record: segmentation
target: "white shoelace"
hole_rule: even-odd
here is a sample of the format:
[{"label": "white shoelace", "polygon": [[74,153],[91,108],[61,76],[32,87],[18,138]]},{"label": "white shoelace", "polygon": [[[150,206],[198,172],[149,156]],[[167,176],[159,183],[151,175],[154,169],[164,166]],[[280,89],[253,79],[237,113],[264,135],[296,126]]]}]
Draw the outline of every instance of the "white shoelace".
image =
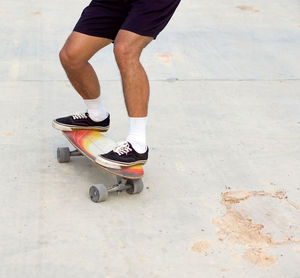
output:
[{"label": "white shoelace", "polygon": [[119,155],[126,154],[131,151],[133,150],[130,147],[128,142],[125,141],[123,142],[118,143],[118,144],[114,149],[113,151],[119,154]]},{"label": "white shoelace", "polygon": [[87,119],[87,117],[85,113],[77,113],[73,115],[72,116],[74,120],[79,119]]}]

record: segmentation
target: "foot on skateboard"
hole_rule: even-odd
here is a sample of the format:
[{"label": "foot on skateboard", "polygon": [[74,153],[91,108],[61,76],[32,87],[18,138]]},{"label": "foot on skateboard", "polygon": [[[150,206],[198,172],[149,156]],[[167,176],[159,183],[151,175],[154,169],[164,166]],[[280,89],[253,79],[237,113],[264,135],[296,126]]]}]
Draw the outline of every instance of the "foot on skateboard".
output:
[{"label": "foot on skateboard", "polygon": [[148,147],[146,152],[141,154],[135,151],[131,144],[129,142],[125,141],[124,142],[120,142],[113,150],[105,154],[101,154],[96,158],[96,162],[101,165],[111,168],[116,169],[120,169],[123,167],[128,167],[136,165],[140,165],[145,164],[148,158],[148,151],[149,153]]},{"label": "foot on skateboard", "polygon": [[88,113],[78,113],[73,115],[56,119],[52,122],[52,126],[57,129],[63,131],[81,130],[84,129],[92,130],[96,130],[104,132],[108,130],[109,129],[110,119],[110,115],[104,120],[100,122],[96,122],[94,121],[90,118]]}]

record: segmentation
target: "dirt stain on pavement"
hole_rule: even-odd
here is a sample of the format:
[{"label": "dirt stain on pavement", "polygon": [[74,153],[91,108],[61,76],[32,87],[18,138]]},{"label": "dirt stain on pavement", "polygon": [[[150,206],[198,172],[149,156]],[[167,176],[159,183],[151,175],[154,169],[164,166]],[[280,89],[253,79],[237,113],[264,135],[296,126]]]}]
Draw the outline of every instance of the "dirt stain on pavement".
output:
[{"label": "dirt stain on pavement", "polygon": [[183,163],[179,161],[177,162],[176,163],[176,167],[177,171],[181,172],[185,171],[185,168]]},{"label": "dirt stain on pavement", "polygon": [[9,137],[10,137],[14,135],[12,132],[6,132],[2,134],[4,135],[2,136]]},{"label": "dirt stain on pavement", "polygon": [[36,16],[41,15],[41,12],[37,11],[36,12],[32,12],[32,14]]},{"label": "dirt stain on pavement", "polygon": [[275,258],[270,255],[266,253],[265,253],[263,249],[247,249],[244,254],[243,257],[243,258],[252,263],[259,266],[264,267],[272,265],[276,260]]},{"label": "dirt stain on pavement", "polygon": [[274,194],[263,191],[236,191],[223,193],[221,202],[226,208],[226,213],[221,217],[214,219],[213,222],[219,229],[217,234],[220,241],[227,241],[248,247],[242,257],[253,264],[263,267],[269,266],[275,262],[276,258],[266,253],[266,249],[280,245],[295,242],[300,242],[300,211],[298,205],[290,201],[283,190]]},{"label": "dirt stain on pavement", "polygon": [[197,252],[201,253],[207,250],[210,246],[210,242],[207,240],[202,240],[195,242],[191,249],[193,252]]},{"label": "dirt stain on pavement", "polygon": [[156,56],[162,63],[167,64],[171,64],[171,62],[173,55],[169,53],[157,53]]},{"label": "dirt stain on pavement", "polygon": [[260,11],[256,9],[255,9],[251,6],[246,6],[240,5],[242,6],[236,6],[236,8],[242,10],[243,11],[247,11],[255,13],[257,13]]}]

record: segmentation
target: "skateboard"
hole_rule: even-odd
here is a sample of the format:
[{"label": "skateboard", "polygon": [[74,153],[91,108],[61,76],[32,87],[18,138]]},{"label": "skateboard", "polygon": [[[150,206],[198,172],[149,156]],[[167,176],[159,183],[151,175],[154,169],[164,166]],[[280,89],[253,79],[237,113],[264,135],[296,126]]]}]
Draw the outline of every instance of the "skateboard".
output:
[{"label": "skateboard", "polygon": [[72,152],[68,147],[61,147],[57,148],[57,159],[59,163],[63,163],[70,162],[70,158],[74,156],[84,156],[94,163],[98,167],[107,172],[117,177],[117,183],[110,186],[106,186],[103,184],[97,184],[90,187],[89,192],[90,199],[94,202],[104,202],[108,197],[108,193],[115,192],[121,192],[125,190],[130,194],[137,194],[143,191],[143,185],[142,178],[144,174],[143,166],[139,165],[117,169],[108,168],[95,162],[96,158],[99,154],[107,153],[114,148],[115,142],[104,135],[101,132],[93,130],[75,130],[71,131],[62,131],[62,133],[75,148]]}]

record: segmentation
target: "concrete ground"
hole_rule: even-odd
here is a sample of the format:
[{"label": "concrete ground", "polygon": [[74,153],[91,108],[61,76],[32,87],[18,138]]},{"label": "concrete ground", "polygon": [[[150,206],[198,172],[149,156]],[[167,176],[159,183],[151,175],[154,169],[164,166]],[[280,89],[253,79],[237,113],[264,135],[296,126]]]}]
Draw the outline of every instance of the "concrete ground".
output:
[{"label": "concrete ground", "polygon": [[[56,147],[68,145],[66,139],[50,126],[53,118],[86,109],[70,85],[59,63],[58,53],[84,7],[89,1],[42,1],[0,0],[0,7],[0,91],[1,115],[0,136],[0,278],[34,277],[156,278],[241,277],[300,277],[300,83],[300,4],[298,0],[283,1],[250,0],[213,0],[207,1],[183,0],[168,28],[145,51],[142,59],[151,81],[152,90],[148,131],[150,159],[145,167],[144,190],[140,195],[112,194],[105,203],[97,204],[90,201],[88,195],[89,186],[95,183],[112,183],[115,179],[82,158],[75,158],[69,164],[58,164],[56,160]],[[91,61],[101,79],[104,102],[112,115],[112,125],[108,135],[115,140],[123,139],[127,131],[127,117],[123,102],[119,75],[110,45]]]}]

